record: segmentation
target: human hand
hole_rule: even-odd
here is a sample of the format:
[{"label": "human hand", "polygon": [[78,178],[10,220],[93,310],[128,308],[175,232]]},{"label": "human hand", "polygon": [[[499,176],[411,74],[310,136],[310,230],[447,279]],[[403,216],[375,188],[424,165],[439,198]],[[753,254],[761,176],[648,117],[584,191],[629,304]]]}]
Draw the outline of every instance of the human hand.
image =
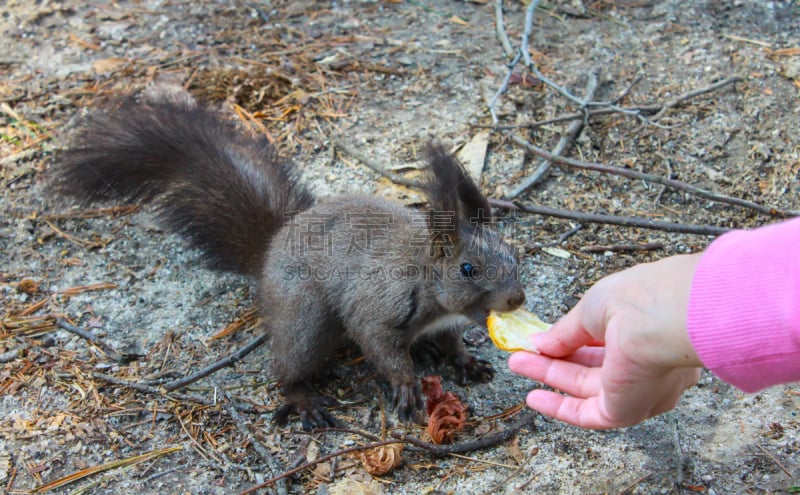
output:
[{"label": "human hand", "polygon": [[[514,372],[542,382],[567,394],[538,389],[532,390],[527,397],[528,406],[544,414],[575,425],[595,429],[604,429],[630,426],[674,408],[683,391],[698,381],[702,364],[689,341],[686,325],[687,308],[692,280],[700,254],[669,257],[653,263],[639,265],[602,279],[590,289],[573,309],[553,326],[548,332],[534,335],[532,341],[540,353],[516,352],[509,358],[509,367]],[[604,343],[604,347],[586,346],[594,341]]]}]

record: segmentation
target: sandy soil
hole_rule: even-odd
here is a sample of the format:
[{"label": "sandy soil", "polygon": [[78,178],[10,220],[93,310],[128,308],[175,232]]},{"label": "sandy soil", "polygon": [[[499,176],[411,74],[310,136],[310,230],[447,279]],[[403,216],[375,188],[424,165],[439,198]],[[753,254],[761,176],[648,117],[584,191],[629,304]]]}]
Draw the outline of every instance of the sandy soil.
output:
[{"label": "sandy soil", "polygon": [[[147,206],[132,212],[106,205],[95,211],[77,210],[51,196],[45,186],[48,169],[73,119],[96,100],[163,80],[184,85],[198,96],[239,111],[257,132],[268,132],[320,197],[357,191],[389,196],[411,204],[419,199],[417,192],[390,183],[331,142],[336,136],[381,165],[404,170],[418,166],[417,152],[431,137],[455,148],[471,141],[492,122],[487,103],[502,85],[509,61],[496,37],[494,2],[434,1],[244,2],[132,1],[6,1],[0,8],[0,161],[0,305],[0,483],[9,491],[30,490],[74,472],[170,447],[182,448],[134,465],[91,475],[50,493],[238,493],[307,460],[367,441],[349,433],[301,434],[296,423],[277,429],[269,418],[282,399],[268,373],[269,345],[262,346],[236,366],[216,372],[186,392],[213,402],[221,390],[255,411],[241,413],[254,436],[276,462],[270,469],[221,406],[171,399],[108,383],[91,375],[100,372],[133,382],[181,377],[235,351],[257,332],[247,314],[252,302],[246,279],[205,269],[200,254],[160,228]],[[630,89],[621,106],[664,104],[684,93],[735,75],[743,80],[670,108],[656,124],[618,113],[590,118],[569,155],[664,176],[778,209],[800,209],[800,53],[800,7],[792,1],[563,1],[547,2],[537,13],[529,46],[533,57],[547,76],[580,95],[590,72],[603,69],[596,100],[614,99]],[[786,493],[800,485],[800,387],[785,386],[748,396],[706,374],[674,411],[632,428],[607,432],[585,431],[543,418],[506,443],[457,457],[405,451],[402,467],[373,479],[354,457],[344,456],[288,480],[290,493],[489,493]],[[601,276],[636,263],[702,249],[713,237],[589,223],[558,245],[566,254],[541,249],[578,223],[553,217],[500,212],[506,235],[527,252],[522,261],[529,309],[552,321],[562,314]],[[633,179],[554,167],[543,182],[519,198],[520,203],[689,224],[748,228],[776,221],[770,216]],[[520,403],[533,384],[509,373],[504,355],[475,328],[467,333],[472,347],[498,369],[491,384],[458,388],[448,370],[426,367],[419,374],[443,373],[445,385],[469,405],[472,420],[459,442],[509,427],[514,415],[488,420]],[[391,391],[350,353],[323,389],[345,404],[334,412],[346,425],[380,435],[383,420],[395,427],[392,414],[383,414]],[[498,199],[539,165],[509,138],[514,135],[551,150],[570,122],[491,131],[481,188]],[[530,76],[520,64],[495,109],[500,125],[508,127],[576,112],[577,105]],[[56,327],[53,315],[66,316],[134,360],[118,363],[85,340]],[[512,44],[520,46],[526,5],[506,0],[503,15]],[[647,251],[611,251],[608,246],[659,242],[660,248]],[[230,337],[211,338],[236,321],[244,325]]]}]

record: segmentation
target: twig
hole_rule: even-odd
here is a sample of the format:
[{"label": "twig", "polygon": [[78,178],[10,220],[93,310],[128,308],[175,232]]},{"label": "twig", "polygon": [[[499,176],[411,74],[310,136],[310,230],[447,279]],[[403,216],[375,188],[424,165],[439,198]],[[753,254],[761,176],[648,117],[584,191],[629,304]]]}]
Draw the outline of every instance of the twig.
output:
[{"label": "twig", "polygon": [[538,454],[538,447],[528,457],[525,461],[517,466],[512,473],[483,493],[482,495],[489,495],[493,494],[498,493],[514,478],[519,475],[522,471],[526,469],[531,460]]},{"label": "twig", "polygon": [[120,359],[123,356],[111,346],[96,337],[92,332],[74,325],[62,318],[56,318],[55,321],[56,325],[60,328],[76,335],[90,342],[90,343],[99,347],[105,352],[111,356],[116,360]]},{"label": "twig", "polygon": [[652,117],[652,120],[657,121],[670,109],[693,97],[711,92],[723,87],[737,82],[741,82],[743,78],[736,76],[732,76],[711,85],[684,93],[664,104],[661,110]]},{"label": "twig", "polygon": [[254,492],[258,490],[269,486],[280,480],[293,475],[316,465],[334,458],[351,453],[380,447],[392,444],[405,443],[401,440],[386,440],[365,445],[342,449],[337,451],[320,457],[312,461],[307,462],[295,468],[289,470],[278,476],[274,477],[259,484],[242,491],[239,495],[246,495]]},{"label": "twig", "polygon": [[521,54],[522,52],[523,61],[527,68],[541,81],[553,89],[566,98],[572,101],[582,107],[596,103],[581,99],[575,96],[565,88],[557,84],[542,73],[530,57],[529,40],[532,33],[533,25],[534,13],[541,0],[534,0],[527,6],[526,13],[525,24],[520,49]]},{"label": "twig", "polygon": [[510,41],[506,32],[503,17],[503,0],[496,0],[494,5],[496,28],[497,36],[506,55],[506,56],[511,57],[514,55],[514,51],[511,45]]},{"label": "twig", "polygon": [[652,475],[652,473],[646,473],[646,474],[637,479],[622,490],[617,495],[625,495],[632,491],[635,487],[644,481]]},{"label": "twig", "polygon": [[267,334],[264,333],[253,339],[244,346],[231,355],[219,360],[204,368],[190,375],[164,385],[163,388],[167,391],[174,391],[189,385],[211,374],[224,367],[231,366],[248,354],[264,342],[267,338]]},{"label": "twig", "polygon": [[[510,192],[507,195],[506,199],[514,199],[532,187],[544,177],[551,165],[552,161],[542,159],[535,171],[520,184]],[[577,120],[571,124],[566,133],[559,140],[552,152],[553,155],[560,155],[564,153],[569,145],[574,141],[583,129],[588,119]],[[588,101],[593,99],[598,86],[598,74],[595,72],[590,72],[587,77],[587,81],[584,93],[584,100]]]},{"label": "twig", "polygon": [[521,53],[518,53],[509,64],[507,73],[503,81],[498,89],[488,103],[488,108],[492,118],[493,124],[496,125],[499,121],[494,108],[499,97],[506,92],[515,67],[518,63],[521,57]]},{"label": "twig", "polygon": [[[649,104],[626,107],[612,106],[588,109],[588,111],[573,112],[548,119],[526,123],[497,126],[498,125],[473,125],[477,128],[492,128],[498,130],[511,130],[521,128],[534,128],[574,120],[585,119],[597,116],[618,113],[640,117],[648,115],[655,116],[668,107],[672,108],[681,104],[692,98],[721,88],[734,83],[743,81],[739,76],[732,76],[711,85],[684,93],[665,104]],[[617,102],[626,94],[627,90],[622,95],[613,101]]]},{"label": "twig", "polygon": [[[234,403],[223,389],[219,391],[222,402],[222,406],[233,420],[241,434],[246,438],[260,457],[266,464],[269,470],[271,476],[275,476],[280,470],[278,467],[276,459],[271,455],[266,448],[255,436],[250,430],[246,422],[236,409]],[[288,491],[285,479],[277,481],[277,490],[279,494],[286,495]]]},{"label": "twig", "polygon": [[19,346],[1,354],[0,355],[0,364],[8,363],[16,359],[18,355],[28,348],[30,346],[26,343],[19,344]]},{"label": "twig", "polygon": [[421,448],[430,453],[436,456],[443,456],[455,453],[461,453],[474,451],[499,444],[508,440],[516,434],[520,429],[533,424],[536,416],[533,412],[526,412],[516,421],[506,429],[500,432],[474,440],[445,445],[446,444],[435,444],[398,432],[392,432],[391,436]]},{"label": "twig", "polygon": [[784,472],[788,475],[791,480],[793,477],[792,473],[775,457],[775,456],[760,445],[756,444],[757,449],[758,448],[768,457]]},{"label": "twig", "polygon": [[410,187],[417,188],[421,186],[420,182],[410,179],[408,179],[386,169],[376,163],[363,155],[341,139],[337,137],[332,137],[331,140],[335,145],[356,159],[369,167],[381,175],[387,178],[394,183]]},{"label": "twig", "polygon": [[714,201],[738,206],[756,211],[760,213],[774,217],[792,217],[800,215],[799,211],[785,210],[764,206],[753,202],[716,193],[684,182],[620,167],[593,162],[587,162],[555,155],[541,148],[535,146],[517,136],[511,136],[512,141],[522,146],[535,155],[548,159],[560,165],[584,170],[588,170],[631,178],[660,184]]},{"label": "twig", "polygon": [[527,251],[531,251],[548,247],[552,247],[557,246],[564,242],[568,238],[575,234],[584,227],[581,223],[568,230],[562,234],[555,240],[546,243],[526,244],[524,249]]},{"label": "twig", "polygon": [[520,211],[533,214],[569,219],[584,223],[591,223],[606,224],[649,229],[680,233],[685,233],[698,235],[717,236],[729,231],[727,228],[707,225],[694,225],[661,221],[632,217],[624,217],[600,214],[592,214],[533,205],[525,205],[504,200],[490,199],[490,204],[494,207]]},{"label": "twig", "polygon": [[603,252],[610,251],[614,252],[627,251],[647,251],[663,249],[663,243],[657,242],[652,243],[638,244],[601,245],[582,246],[579,251],[586,252]]},{"label": "twig", "polygon": [[[126,387],[136,391],[166,398],[166,399],[176,401],[188,401],[212,407],[216,405],[215,401],[188,394],[173,392],[168,394],[161,388],[125,380],[99,372],[92,372],[93,377],[115,385]],[[254,406],[247,404],[236,403],[235,406],[239,411],[249,413],[255,413],[259,412]]]}]

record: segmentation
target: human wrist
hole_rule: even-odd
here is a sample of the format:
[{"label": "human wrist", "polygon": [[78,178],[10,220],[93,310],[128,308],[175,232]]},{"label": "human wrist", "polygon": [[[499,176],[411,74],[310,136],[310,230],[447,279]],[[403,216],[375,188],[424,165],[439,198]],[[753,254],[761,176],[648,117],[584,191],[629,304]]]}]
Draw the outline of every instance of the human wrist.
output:
[{"label": "human wrist", "polygon": [[703,366],[690,340],[687,328],[687,311],[692,281],[701,254],[674,256],[635,267],[628,272],[622,282],[627,288],[627,296],[622,296],[636,311],[623,313],[626,321],[620,323],[626,330],[620,343],[635,360],[649,367],[668,369]]}]

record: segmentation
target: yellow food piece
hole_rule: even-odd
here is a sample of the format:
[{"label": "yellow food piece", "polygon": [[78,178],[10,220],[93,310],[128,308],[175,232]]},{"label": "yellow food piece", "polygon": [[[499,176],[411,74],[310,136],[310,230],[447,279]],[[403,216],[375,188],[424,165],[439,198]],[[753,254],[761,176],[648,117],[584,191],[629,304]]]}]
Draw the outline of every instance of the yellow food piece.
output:
[{"label": "yellow food piece", "polygon": [[523,309],[518,309],[510,312],[503,312],[491,311],[487,319],[489,334],[494,344],[500,349],[511,352],[523,350],[536,351],[535,347],[528,341],[528,337],[534,333],[547,331],[552,325],[542,321],[535,315]]}]

